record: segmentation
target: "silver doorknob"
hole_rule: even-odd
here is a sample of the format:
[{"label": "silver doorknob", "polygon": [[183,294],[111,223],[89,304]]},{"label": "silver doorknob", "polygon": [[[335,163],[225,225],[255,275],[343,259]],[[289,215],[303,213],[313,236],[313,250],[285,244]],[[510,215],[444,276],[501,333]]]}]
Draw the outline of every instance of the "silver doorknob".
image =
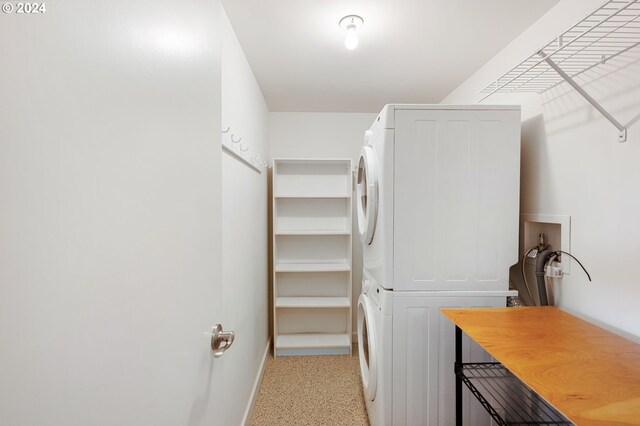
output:
[{"label": "silver doorknob", "polygon": [[223,355],[226,350],[232,345],[235,336],[233,331],[227,331],[225,332],[220,324],[216,324],[213,328],[212,332],[211,343],[211,347],[215,357],[217,358]]}]

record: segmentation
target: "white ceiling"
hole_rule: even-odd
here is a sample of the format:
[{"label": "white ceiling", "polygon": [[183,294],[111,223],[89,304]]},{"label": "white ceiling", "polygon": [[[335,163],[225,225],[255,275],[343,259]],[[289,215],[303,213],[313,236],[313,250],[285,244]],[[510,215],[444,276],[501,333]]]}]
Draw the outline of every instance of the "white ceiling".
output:
[{"label": "white ceiling", "polygon": [[[385,103],[437,103],[559,1],[557,0],[223,0],[224,7],[256,77],[271,111],[378,112]],[[364,18],[364,26],[357,31],[361,44],[351,52],[343,46],[345,32],[338,27],[338,20],[347,14],[358,14]]]}]

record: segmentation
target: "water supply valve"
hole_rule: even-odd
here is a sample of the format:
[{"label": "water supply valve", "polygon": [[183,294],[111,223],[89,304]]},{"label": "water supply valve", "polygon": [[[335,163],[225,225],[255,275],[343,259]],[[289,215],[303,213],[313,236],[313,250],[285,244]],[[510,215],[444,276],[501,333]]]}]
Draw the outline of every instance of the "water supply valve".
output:
[{"label": "water supply valve", "polygon": [[545,274],[547,277],[556,278],[562,278],[563,274],[561,266],[557,266],[547,265],[546,269]]}]

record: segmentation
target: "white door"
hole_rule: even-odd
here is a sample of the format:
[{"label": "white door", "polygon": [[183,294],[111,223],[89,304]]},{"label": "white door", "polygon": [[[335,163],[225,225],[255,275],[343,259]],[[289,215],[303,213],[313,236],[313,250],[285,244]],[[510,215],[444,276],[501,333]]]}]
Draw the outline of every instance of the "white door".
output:
[{"label": "white door", "polygon": [[0,424],[16,426],[47,425],[63,426],[138,425],[142,426],[217,425],[225,387],[220,378],[225,358],[212,357],[209,333],[221,314],[221,188],[220,118],[219,5],[216,1],[183,3],[166,1],[89,0],[80,2],[47,2],[44,15],[2,14],[0,22],[0,176]]},{"label": "white door", "polygon": [[364,146],[361,150],[358,166],[356,196],[358,228],[361,240],[364,245],[368,245],[372,243],[375,233],[377,220],[378,204],[378,180],[376,154],[371,146]]}]

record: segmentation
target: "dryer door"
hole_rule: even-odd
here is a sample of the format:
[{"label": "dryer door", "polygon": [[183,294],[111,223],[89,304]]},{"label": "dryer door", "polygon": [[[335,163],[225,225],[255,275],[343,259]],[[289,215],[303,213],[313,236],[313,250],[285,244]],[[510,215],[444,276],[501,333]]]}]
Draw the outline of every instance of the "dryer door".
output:
[{"label": "dryer door", "polygon": [[360,295],[358,302],[357,323],[358,342],[360,365],[362,379],[365,397],[370,400],[374,400],[376,395],[377,377],[377,371],[378,367],[377,360],[377,351],[374,318],[370,300],[368,295],[364,293]]},{"label": "dryer door", "polygon": [[358,222],[359,233],[363,244],[368,245],[373,241],[376,226],[378,206],[378,183],[377,168],[375,152],[371,146],[364,146],[361,151],[358,168],[357,181],[356,198]]}]

